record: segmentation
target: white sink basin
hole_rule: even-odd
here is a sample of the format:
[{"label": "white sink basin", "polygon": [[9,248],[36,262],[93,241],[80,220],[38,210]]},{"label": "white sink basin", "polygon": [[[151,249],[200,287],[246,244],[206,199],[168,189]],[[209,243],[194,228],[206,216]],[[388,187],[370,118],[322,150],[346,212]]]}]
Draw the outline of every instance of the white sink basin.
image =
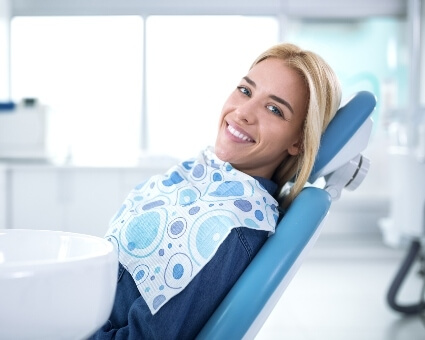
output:
[{"label": "white sink basin", "polygon": [[101,238],[86,235],[51,231],[1,229],[0,234],[0,339],[85,339],[105,323],[112,309],[115,294],[118,263],[117,255],[111,243]]}]

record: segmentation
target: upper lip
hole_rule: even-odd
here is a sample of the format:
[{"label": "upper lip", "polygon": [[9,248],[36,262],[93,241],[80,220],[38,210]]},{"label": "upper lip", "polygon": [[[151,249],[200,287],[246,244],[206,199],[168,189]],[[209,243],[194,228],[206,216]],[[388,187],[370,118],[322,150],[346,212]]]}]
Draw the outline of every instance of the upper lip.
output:
[{"label": "upper lip", "polygon": [[232,122],[227,122],[227,127],[229,126],[231,127],[248,138],[251,140],[249,141],[255,142],[255,139],[248,133],[243,129],[236,124]]}]

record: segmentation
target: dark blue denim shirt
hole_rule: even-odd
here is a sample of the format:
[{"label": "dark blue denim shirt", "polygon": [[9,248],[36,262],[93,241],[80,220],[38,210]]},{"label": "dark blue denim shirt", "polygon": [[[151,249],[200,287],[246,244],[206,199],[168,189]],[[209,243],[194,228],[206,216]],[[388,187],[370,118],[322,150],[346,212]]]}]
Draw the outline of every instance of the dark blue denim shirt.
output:
[{"label": "dark blue denim shirt", "polygon": [[[255,230],[243,227],[233,228],[229,235],[221,245],[214,256],[195,277],[184,290],[169,301],[153,316],[147,305],[141,296],[131,276],[120,263],[119,268],[118,281],[114,305],[109,319],[104,326],[95,333],[91,339],[138,339],[165,339],[169,340],[176,339],[194,339],[199,332],[266,240],[269,232],[259,230]],[[273,182],[263,178],[256,177],[272,196],[276,192],[277,185]]]}]

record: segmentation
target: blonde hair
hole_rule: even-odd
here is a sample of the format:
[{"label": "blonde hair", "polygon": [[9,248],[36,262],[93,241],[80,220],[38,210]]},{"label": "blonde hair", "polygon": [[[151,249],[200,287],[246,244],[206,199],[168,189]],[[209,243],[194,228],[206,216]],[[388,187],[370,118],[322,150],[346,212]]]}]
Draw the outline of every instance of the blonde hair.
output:
[{"label": "blonde hair", "polygon": [[308,91],[308,99],[307,112],[302,134],[302,142],[301,149],[298,155],[293,156],[289,155],[277,168],[272,178],[278,185],[278,193],[281,193],[282,189],[289,181],[293,180],[294,182],[289,191],[282,199],[282,206],[287,207],[299,193],[305,185],[311,173],[319,147],[321,136],[338,109],[341,101],[341,90],[339,82],[334,72],[326,62],[319,56],[313,52],[304,50],[293,44],[284,43],[273,46],[261,54],[252,64],[251,68],[262,61],[269,58],[276,58],[284,61],[287,66],[295,70],[305,81]]}]

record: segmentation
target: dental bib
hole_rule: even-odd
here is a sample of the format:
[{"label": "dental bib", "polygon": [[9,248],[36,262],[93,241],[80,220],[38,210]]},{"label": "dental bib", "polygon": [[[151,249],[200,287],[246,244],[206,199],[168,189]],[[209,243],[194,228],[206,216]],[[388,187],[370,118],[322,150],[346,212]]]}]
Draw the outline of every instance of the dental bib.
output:
[{"label": "dental bib", "polygon": [[229,163],[219,160],[209,147],[195,159],[185,161],[173,167],[164,175],[156,175],[133,189],[112,221],[105,237],[116,246],[120,262],[132,276],[140,293],[149,307],[152,314],[156,313],[165,303],[184,289],[214,255],[233,228],[243,227],[274,232],[278,217],[277,202],[257,180],[248,175],[233,168]]}]

